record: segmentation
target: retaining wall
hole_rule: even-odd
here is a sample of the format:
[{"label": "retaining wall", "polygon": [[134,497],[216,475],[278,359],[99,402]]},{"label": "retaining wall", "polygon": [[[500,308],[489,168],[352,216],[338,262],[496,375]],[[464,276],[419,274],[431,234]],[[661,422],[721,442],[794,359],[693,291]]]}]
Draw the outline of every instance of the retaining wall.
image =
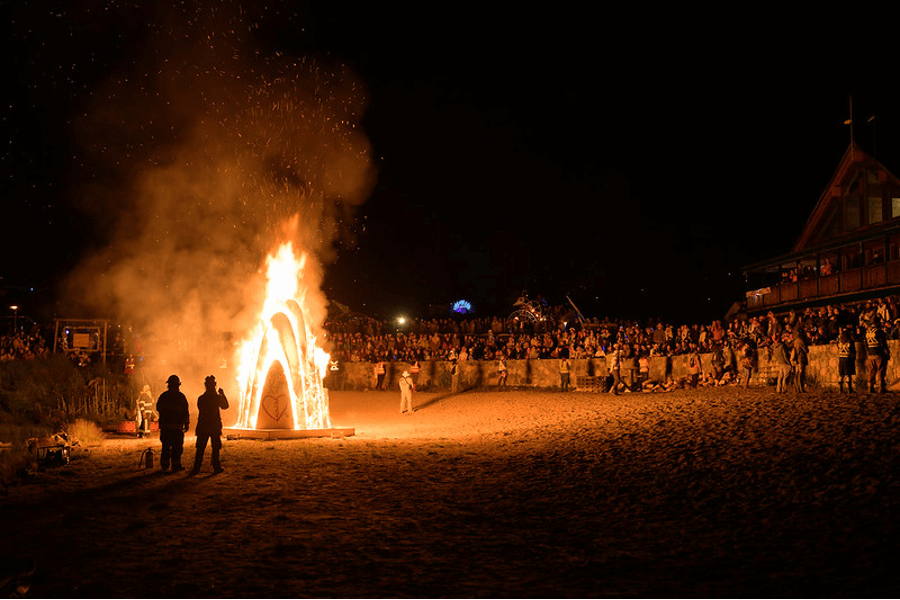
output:
[{"label": "retaining wall", "polygon": [[[509,387],[544,389],[559,388],[559,359],[539,359],[535,360],[507,360]],[[809,363],[806,375],[808,384],[825,388],[838,388],[838,357],[836,344],[809,347]],[[326,387],[337,390],[373,390],[376,382],[373,363],[342,363],[339,373],[326,378]],[[459,388],[464,389],[496,386],[498,381],[497,362],[468,360],[460,363]],[[451,386],[450,363],[446,361],[421,361],[417,385],[418,390],[449,390]],[[686,376],[683,356],[668,357],[651,357],[650,362],[650,379],[659,381]],[[608,373],[604,358],[570,360],[571,386],[575,388],[579,377],[606,377]],[[757,363],[750,385],[766,385],[773,376],[767,349],[759,349]],[[895,357],[900,358],[900,341],[890,339],[888,343],[892,358],[888,362],[886,380],[890,383],[900,379],[900,365]],[[396,390],[400,374],[410,366],[404,362],[386,362],[385,389]],[[866,389],[865,345],[857,343],[857,374],[854,386],[859,392]],[[703,373],[711,372],[711,354],[701,354],[701,361]],[[622,369],[622,378],[627,382],[628,370]]]}]

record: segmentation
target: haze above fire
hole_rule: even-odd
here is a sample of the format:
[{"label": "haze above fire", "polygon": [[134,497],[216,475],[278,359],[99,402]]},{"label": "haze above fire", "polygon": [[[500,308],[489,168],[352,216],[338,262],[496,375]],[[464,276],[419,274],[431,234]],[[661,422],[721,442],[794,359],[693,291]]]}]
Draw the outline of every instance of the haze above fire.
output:
[{"label": "haze above fire", "polygon": [[[144,335],[144,352],[186,381],[198,380],[232,359],[231,339],[239,339],[254,328],[265,295],[264,257],[284,242],[292,242],[313,257],[305,277],[321,282],[323,264],[331,260],[334,242],[351,235],[353,210],[367,198],[374,180],[368,141],[358,126],[366,107],[366,92],[353,73],[339,63],[304,56],[268,55],[254,45],[254,22],[248,13],[212,5],[163,13],[146,28],[146,43],[99,84],[71,123],[79,145],[77,153],[94,176],[81,187],[82,208],[102,231],[113,232],[82,261],[67,280],[68,298],[76,298],[84,314],[115,314]],[[317,284],[306,297],[311,312],[324,318],[326,301]]]}]

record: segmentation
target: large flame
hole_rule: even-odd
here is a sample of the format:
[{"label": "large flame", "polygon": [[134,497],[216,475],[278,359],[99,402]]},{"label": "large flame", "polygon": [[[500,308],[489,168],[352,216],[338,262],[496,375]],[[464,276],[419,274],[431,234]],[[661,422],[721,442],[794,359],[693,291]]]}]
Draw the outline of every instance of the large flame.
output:
[{"label": "large flame", "polygon": [[[253,429],[264,427],[298,429],[330,429],[330,420],[327,391],[324,387],[323,382],[330,356],[319,347],[309,325],[310,317],[305,300],[308,289],[304,280],[304,269],[307,259],[306,253],[296,254],[291,242],[281,245],[276,254],[267,256],[267,292],[259,323],[251,338],[243,343],[240,349],[238,378],[241,394],[237,428]],[[261,413],[264,423],[260,424]]]}]

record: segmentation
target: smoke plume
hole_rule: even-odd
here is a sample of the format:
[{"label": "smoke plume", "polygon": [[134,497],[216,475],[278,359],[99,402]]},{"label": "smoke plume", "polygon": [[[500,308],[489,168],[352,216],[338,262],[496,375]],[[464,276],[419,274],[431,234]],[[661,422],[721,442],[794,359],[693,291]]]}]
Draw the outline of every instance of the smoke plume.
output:
[{"label": "smoke plume", "polygon": [[340,63],[317,57],[262,52],[254,38],[260,16],[213,2],[154,16],[140,35],[141,40],[99,84],[73,123],[78,150],[93,177],[82,189],[83,206],[101,241],[66,280],[66,296],[80,315],[109,317],[141,336],[147,371],[153,373],[155,389],[170,372],[200,389],[204,375],[217,374],[221,383],[234,377],[228,370],[235,344],[253,328],[263,301],[265,256],[287,240],[313,257],[306,283],[318,293],[306,296],[314,314],[324,317],[327,301],[321,291],[322,266],[331,259],[335,243],[346,235],[354,208],[366,200],[374,179],[369,144],[359,125],[367,104],[365,90],[351,71]]}]

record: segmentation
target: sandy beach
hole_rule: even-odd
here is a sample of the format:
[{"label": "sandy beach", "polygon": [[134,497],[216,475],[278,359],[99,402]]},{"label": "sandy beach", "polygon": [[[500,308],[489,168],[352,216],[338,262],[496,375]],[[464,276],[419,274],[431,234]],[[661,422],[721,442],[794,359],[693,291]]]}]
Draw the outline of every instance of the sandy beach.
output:
[{"label": "sandy beach", "polygon": [[[537,392],[469,392],[457,395],[416,394],[414,415],[399,414],[399,392],[332,392],[332,424],[356,429],[352,437],[285,440],[224,440],[222,474],[213,475],[208,459],[197,478],[140,468],[140,454],[160,441],[112,435],[99,447],[76,448],[70,465],[45,471],[0,498],[3,593],[19,588],[28,597],[848,597],[898,597],[900,577],[896,568],[900,506],[900,396],[825,392],[776,395],[772,389],[709,388],[666,393],[610,395]],[[187,436],[185,458],[193,458],[193,436]]]}]

